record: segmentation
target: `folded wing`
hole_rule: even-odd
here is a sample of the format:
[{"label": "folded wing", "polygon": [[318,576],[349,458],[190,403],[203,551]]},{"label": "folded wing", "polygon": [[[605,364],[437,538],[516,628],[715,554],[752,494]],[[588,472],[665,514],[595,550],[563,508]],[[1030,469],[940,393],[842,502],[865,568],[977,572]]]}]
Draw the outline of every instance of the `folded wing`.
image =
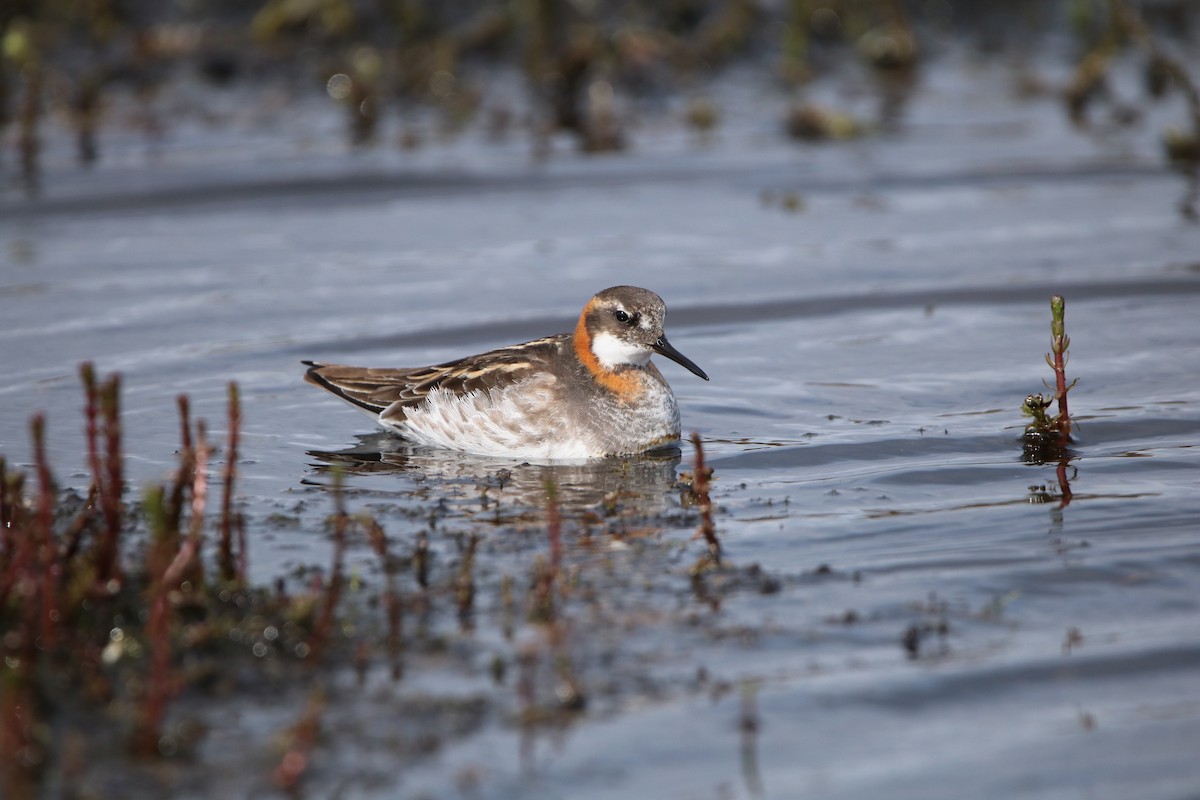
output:
[{"label": "folded wing", "polygon": [[530,377],[542,369],[552,351],[560,346],[563,335],[525,343],[429,367],[400,369],[357,367],[307,361],[306,380],[371,413],[380,414],[386,411],[390,422],[398,422],[404,419],[406,410],[421,407],[431,392],[439,389],[452,395],[465,396],[475,392],[488,392],[506,387]]}]

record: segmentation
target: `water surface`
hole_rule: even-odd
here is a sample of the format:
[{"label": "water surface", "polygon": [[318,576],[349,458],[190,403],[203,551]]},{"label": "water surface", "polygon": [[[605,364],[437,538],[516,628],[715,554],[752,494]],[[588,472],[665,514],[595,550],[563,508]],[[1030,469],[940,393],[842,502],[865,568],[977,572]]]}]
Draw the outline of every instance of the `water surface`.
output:
[{"label": "water surface", "polygon": [[[1176,213],[1183,182],[1160,163],[1152,126],[1112,140],[1072,132],[1052,103],[1013,101],[1003,69],[958,79],[936,74],[914,99],[902,134],[825,147],[797,147],[764,123],[733,121],[706,147],[679,131],[644,131],[634,152],[612,159],[530,161],[523,147],[466,140],[411,155],[322,153],[252,165],[188,146],[154,164],[48,176],[42,201],[0,200],[6,379],[0,387],[0,451],[26,463],[25,420],[38,408],[49,413],[52,461],[67,486],[85,486],[76,366],[86,358],[123,375],[129,476],[137,484],[167,476],[177,447],[173,397],[184,391],[220,435],[227,380],[242,386],[245,421],[240,501],[250,521],[252,577],[259,581],[329,560],[330,463],[346,465],[350,506],[375,513],[399,552],[427,534],[437,570],[455,570],[467,537],[477,536],[475,611],[468,625],[443,603],[418,622],[429,646],[411,653],[399,680],[387,664],[337,672],[309,787],[314,795],[465,797],[1190,797],[1200,784],[1194,744],[1200,737],[1200,325],[1200,229]],[[411,449],[371,430],[369,420],[302,381],[301,358],[415,366],[567,329],[590,294],[620,282],[651,287],[668,301],[670,340],[711,375],[710,384],[666,363],[688,430],[701,433],[716,476],[717,525],[730,569],[694,583],[688,571],[701,555],[694,510],[681,506],[676,474],[691,464],[637,459],[552,468]],[[298,690],[195,713],[212,725],[195,764],[155,775],[179,795],[261,791],[269,785],[270,735],[296,720],[305,698]],[[1047,378],[1050,294],[1066,295],[1078,440],[1064,464],[1022,460],[1020,402]],[[504,597],[506,578],[522,597],[534,562],[545,555],[545,479],[561,487],[568,563],[578,576],[554,636]],[[582,711],[531,724],[531,710],[569,705],[572,690],[587,699]],[[368,585],[380,574],[364,542],[349,557]],[[95,769],[127,796],[119,765]]]}]

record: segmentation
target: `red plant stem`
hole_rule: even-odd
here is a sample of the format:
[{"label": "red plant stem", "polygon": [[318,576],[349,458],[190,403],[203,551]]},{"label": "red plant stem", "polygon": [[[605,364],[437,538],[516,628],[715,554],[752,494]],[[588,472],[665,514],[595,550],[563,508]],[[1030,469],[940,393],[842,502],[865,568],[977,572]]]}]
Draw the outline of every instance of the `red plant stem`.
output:
[{"label": "red plant stem", "polygon": [[199,426],[193,471],[190,528],[189,533],[172,562],[164,572],[163,581],[168,588],[175,588],[188,569],[197,560],[202,540],[202,532],[207,496],[207,468],[208,448],[205,436],[204,424],[200,421]]},{"label": "red plant stem", "polygon": [[60,558],[65,574],[79,550],[85,530],[87,530],[93,517],[97,498],[96,486],[92,484],[89,488],[87,497],[81,510],[63,536],[64,543]]},{"label": "red plant stem", "polygon": [[100,409],[103,420],[105,444],[103,479],[99,479],[101,506],[105,524],[97,559],[97,579],[102,583],[120,579],[118,556],[118,541],[121,529],[121,498],[123,490],[123,474],[119,402],[120,380],[119,375],[112,375],[99,390]]},{"label": "red plant stem", "polygon": [[168,529],[177,533],[181,531],[181,521],[185,504],[186,492],[193,482],[195,465],[195,455],[193,451],[191,429],[189,415],[189,402],[187,396],[182,394],[177,397],[181,432],[180,462],[172,488],[170,502],[167,507],[169,520],[167,525]]},{"label": "red plant stem", "polygon": [[236,567],[233,552],[233,543],[234,521],[232,517],[232,501],[239,440],[239,430],[241,418],[238,387],[236,383],[230,382],[228,389],[229,418],[228,449],[224,471],[222,507],[218,561],[222,579],[230,582],[236,578]]},{"label": "red plant stem", "polygon": [[182,578],[186,573],[187,569],[197,558],[199,539],[189,538],[185,540],[168,567],[163,573],[162,578],[163,583],[169,587],[173,588],[177,586]]},{"label": "red plant stem", "polygon": [[181,443],[182,447],[185,452],[191,449],[192,445],[190,421],[190,405],[188,396],[184,394],[177,395],[177,404],[180,416],[181,434]]},{"label": "red plant stem", "polygon": [[195,460],[193,470],[192,504],[189,537],[197,541],[201,540],[208,492],[208,476],[207,472],[208,460],[211,450],[207,442],[207,432],[205,422],[201,419],[197,425],[197,441],[195,449]]},{"label": "red plant stem", "polygon": [[8,528],[11,519],[12,507],[9,500],[8,489],[8,475],[6,459],[0,454],[0,564],[5,563],[6,557],[10,551],[11,543]]},{"label": "red plant stem", "polygon": [[9,498],[8,514],[3,531],[4,550],[3,555],[3,569],[0,573],[0,609],[7,607],[8,598],[13,589],[19,585],[28,559],[29,539],[24,510],[21,500],[24,478],[23,473],[13,473],[4,476],[4,490]]},{"label": "red plant stem", "polygon": [[61,566],[58,562],[53,530],[53,513],[55,494],[53,482],[47,462],[44,443],[45,433],[45,420],[43,415],[39,414],[34,417],[31,425],[34,443],[34,456],[39,485],[37,512],[37,545],[40,557],[41,586],[40,591],[42,648],[53,649],[56,642],[56,623],[59,616],[57,589],[57,578],[61,571]]},{"label": "red plant stem", "polygon": [[171,674],[171,610],[170,594],[177,586],[179,577],[189,560],[184,552],[192,542],[191,538],[181,543],[179,528],[170,526],[178,523],[178,515],[173,515],[167,504],[165,487],[155,487],[147,493],[147,507],[152,509],[154,535],[146,552],[146,574],[150,581],[149,596],[149,614],[145,634],[150,650],[149,664],[134,742],[135,753],[145,757],[154,756],[158,751],[162,726],[168,702],[174,690]]},{"label": "red plant stem", "polygon": [[[121,472],[119,410],[116,406],[120,389],[120,379],[114,375],[101,387],[96,387],[96,369],[89,360],[79,365],[79,377],[83,382],[85,431],[88,442],[88,463],[91,470],[91,478],[104,522],[104,528],[96,554],[96,578],[98,583],[106,584],[116,576],[116,542],[120,534]],[[102,459],[100,449],[100,425],[102,415],[107,447],[107,459]]]},{"label": "red plant stem", "polygon": [[[80,375],[85,395],[85,430],[88,462],[92,477],[92,485],[96,491],[96,497],[100,506],[106,525],[110,517],[107,505],[110,499],[109,494],[105,489],[105,473],[100,456],[98,423],[99,409],[98,392],[93,364],[89,362],[85,362],[80,365]],[[98,580],[106,580],[107,576],[97,575]]]},{"label": "red plant stem", "polygon": [[1052,337],[1053,367],[1056,380],[1056,396],[1058,403],[1058,415],[1056,420],[1064,443],[1069,442],[1070,438],[1071,422],[1069,414],[1067,397],[1069,389],[1065,373],[1065,355],[1071,341],[1065,333],[1065,299],[1060,295],[1056,295],[1051,298],[1052,320]]},{"label": "red plant stem", "polygon": [[8,572],[11,565],[15,550],[15,538],[12,524],[14,512],[17,506],[18,499],[15,493],[10,499],[10,485],[15,487],[15,481],[10,484],[10,477],[8,473],[6,460],[0,455],[0,608],[4,608],[9,582]]},{"label": "red plant stem", "polygon": [[1058,401],[1058,419],[1061,432],[1066,437],[1070,437],[1071,423],[1069,414],[1067,397],[1068,391],[1065,373],[1064,353],[1056,351],[1054,361],[1054,367],[1056,378],[1056,394]]},{"label": "red plant stem", "polygon": [[[32,520],[22,505],[19,485],[12,489],[17,506],[14,510],[13,535],[16,541],[9,573],[11,583],[1,588],[6,595],[11,591],[15,597],[16,610],[20,613],[19,634],[11,638],[16,631],[7,632],[0,640],[5,660],[0,666],[4,678],[12,677],[16,680],[0,680],[0,694],[12,690],[5,700],[12,702],[12,717],[1,722],[14,725],[14,736],[21,747],[35,746],[32,734],[37,724],[37,708],[32,696],[32,685],[39,658],[38,640],[40,631],[44,634],[45,617],[39,613],[46,609],[45,583],[38,581],[40,551],[45,537],[38,531],[43,522],[40,502],[37,514]],[[41,415],[36,415],[30,423],[36,450],[44,423]],[[20,773],[29,767],[18,758],[12,758],[10,766],[17,771],[11,773],[14,780],[22,779]],[[15,656],[17,662],[14,666],[8,660],[8,656]],[[43,457],[38,464],[45,464]]]},{"label": "red plant stem", "polygon": [[694,432],[691,437],[695,452],[694,483],[693,487],[701,517],[701,522],[699,532],[705,539],[710,554],[714,561],[720,563],[720,545],[712,518],[712,507],[709,490],[710,480],[712,472],[711,468],[707,467],[704,457],[701,439],[698,432]]},{"label": "red plant stem", "polygon": [[[155,582],[146,632],[151,648],[149,672],[144,700],[142,704],[140,726],[136,747],[140,755],[149,756],[157,752],[159,736],[168,701],[172,691],[170,672],[171,647],[170,642],[170,609],[166,571],[164,569]],[[165,544],[160,542],[155,546],[161,546]],[[153,560],[161,561],[161,556]]]}]

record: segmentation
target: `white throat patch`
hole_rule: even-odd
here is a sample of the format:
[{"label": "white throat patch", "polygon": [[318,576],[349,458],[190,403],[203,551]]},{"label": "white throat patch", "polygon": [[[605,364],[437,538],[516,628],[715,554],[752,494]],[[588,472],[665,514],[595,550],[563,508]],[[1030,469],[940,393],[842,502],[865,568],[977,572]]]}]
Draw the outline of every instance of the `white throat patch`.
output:
[{"label": "white throat patch", "polygon": [[592,352],[603,367],[610,370],[623,365],[644,365],[650,360],[651,350],[621,339],[608,332],[599,332],[593,338],[591,344]]}]

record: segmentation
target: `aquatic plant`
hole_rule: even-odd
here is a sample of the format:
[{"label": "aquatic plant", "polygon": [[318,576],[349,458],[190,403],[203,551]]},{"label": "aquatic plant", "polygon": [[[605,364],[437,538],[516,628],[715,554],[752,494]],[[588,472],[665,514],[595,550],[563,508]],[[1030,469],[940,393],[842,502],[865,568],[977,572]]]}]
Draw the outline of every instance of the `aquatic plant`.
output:
[{"label": "aquatic plant", "polygon": [[[34,464],[32,481],[0,459],[0,639],[0,795],[13,798],[33,797],[43,777],[61,765],[63,740],[76,725],[130,720],[124,732],[130,754],[145,758],[170,755],[188,746],[166,725],[172,703],[182,692],[201,692],[212,674],[238,674],[243,668],[228,669],[230,658],[257,666],[270,654],[297,665],[314,664],[342,632],[334,617],[344,584],[340,557],[351,524],[335,491],[335,555],[331,581],[314,585],[313,593],[292,597],[279,591],[245,587],[246,546],[229,496],[222,497],[217,573],[210,579],[204,569],[203,548],[211,453],[203,420],[191,423],[188,399],[179,397],[181,441],[178,466],[168,483],[146,488],[138,512],[125,505],[118,376],[98,380],[92,365],[79,369],[84,390],[85,435],[91,482],[86,497],[58,490],[46,458],[44,417],[36,415],[30,423]],[[231,384],[229,436],[222,485],[231,494],[236,480],[236,440],[240,418],[237,387]],[[388,602],[391,640],[399,636],[399,600],[393,595]],[[386,561],[386,540],[376,523],[364,526]],[[130,556],[139,539],[145,539],[142,564]],[[70,708],[69,722],[58,717]]]},{"label": "aquatic plant", "polygon": [[[328,788],[347,721],[346,677],[352,668],[361,687],[402,678],[402,666],[469,664],[471,675],[488,660],[496,683],[490,696],[428,696],[425,688],[386,687],[400,705],[432,709],[403,723],[414,735],[399,746],[387,730],[388,752],[398,758],[427,755],[440,738],[472,731],[485,718],[516,726],[523,740],[562,730],[598,700],[661,690],[662,684],[640,687],[643,664],[618,631],[648,631],[666,625],[695,626],[691,611],[664,611],[663,599],[687,590],[676,558],[681,542],[667,540],[660,526],[633,528],[564,502],[558,485],[546,484],[542,511],[505,528],[451,532],[439,522],[448,514],[441,496],[427,526],[413,530],[402,553],[373,516],[346,508],[351,498],[336,468],[326,486],[332,564],[327,571],[301,571],[268,587],[248,586],[237,534],[237,504],[218,495],[237,486],[237,450],[222,434],[219,450],[186,397],[178,397],[179,453],[170,475],[136,495],[124,490],[122,442],[137,433],[137,420],[120,418],[116,392],[121,383],[84,366],[84,424],[91,429],[89,467],[94,469],[87,493],[59,490],[46,460],[46,426],[39,416],[32,425],[34,465],[26,474],[0,459],[0,731],[0,796],[17,799],[61,793],[68,797],[113,776],[131,786],[158,779],[162,793],[214,771],[201,742],[208,730],[220,730],[225,741],[247,733],[242,710],[268,711],[277,734],[262,749],[245,752],[251,770],[234,781],[259,788],[266,782],[290,792]],[[781,585],[757,568],[715,568],[720,551],[708,496],[712,470],[698,452],[691,505],[701,511],[697,536],[706,538],[703,603],[713,609],[738,592],[775,593]],[[368,590],[346,555],[355,545],[370,545],[384,577]],[[109,532],[104,503],[116,517],[115,557],[104,581],[97,580]],[[492,555],[515,546],[519,565],[499,576]],[[237,387],[229,391],[230,439],[242,425]],[[438,726],[465,714],[470,724],[449,734]],[[495,623],[498,635],[470,636],[473,627]],[[458,547],[452,563],[438,561],[439,547]],[[376,733],[363,732],[367,745],[381,747]],[[221,555],[223,530],[229,530],[229,555]],[[598,545],[605,530],[619,546]],[[375,704],[371,691],[352,702]],[[526,560],[523,541],[540,555]],[[420,511],[404,517],[421,525]],[[382,669],[370,671],[378,652]]]},{"label": "aquatic plant", "polygon": [[[119,404],[120,382],[119,376],[111,376],[102,385],[97,385],[93,365],[85,362],[79,369],[85,392],[85,408],[88,461],[92,474],[91,490],[99,500],[104,527],[97,543],[98,551],[95,562],[96,580],[101,583],[112,582],[110,589],[114,591],[120,586],[120,567],[117,561],[117,543],[122,527],[123,463],[121,452],[120,408]],[[104,451],[99,447],[103,433]]]},{"label": "aquatic plant", "polygon": [[16,118],[18,125],[17,143],[23,188],[28,196],[36,196],[40,188],[38,165],[41,146],[39,126],[44,114],[42,94],[45,80],[45,58],[38,44],[35,28],[27,19],[17,17],[3,8],[0,12],[0,132],[12,116],[9,110],[9,67],[20,79],[21,91]]},{"label": "aquatic plant", "polygon": [[1179,57],[1171,54],[1147,22],[1140,7],[1126,0],[1110,0],[1099,10],[1086,3],[1075,3],[1074,26],[1089,43],[1063,93],[1063,100],[1072,123],[1081,127],[1089,126],[1089,110],[1099,101],[1107,101],[1111,108],[1113,121],[1119,125],[1131,125],[1140,120],[1143,114],[1138,107],[1117,98],[1109,79],[1111,67],[1125,47],[1132,45],[1145,55],[1145,81],[1147,94],[1157,101],[1174,89],[1183,96],[1188,112],[1187,123],[1167,125],[1161,135],[1163,151],[1168,162],[1181,171],[1188,180],[1188,187],[1179,205],[1180,212],[1191,220],[1200,216],[1196,206],[1200,193],[1200,90]]},{"label": "aquatic plant", "polygon": [[[241,419],[239,390],[236,383],[230,382],[228,386],[228,440],[223,479],[223,492],[219,533],[218,564],[222,580],[245,584],[245,559],[246,551],[244,517],[239,513],[234,513],[232,505],[234,490]],[[239,557],[234,557],[234,539],[236,531]]]},{"label": "aquatic plant", "polygon": [[1167,125],[1162,135],[1164,151],[1168,161],[1184,175],[1188,182],[1187,190],[1177,206],[1184,217],[1194,220],[1200,217],[1197,205],[1200,200],[1200,89],[1180,60],[1168,53],[1137,10],[1125,0],[1116,5],[1118,17],[1131,38],[1147,52],[1149,57],[1148,74],[1156,77],[1162,94],[1172,87],[1183,93],[1189,112],[1189,125]]},{"label": "aquatic plant", "polygon": [[[1183,94],[1189,111],[1190,134],[1176,128],[1176,144],[1173,149],[1169,137],[1167,143],[1168,156],[1200,162],[1200,89],[1180,60],[1167,52],[1137,9],[1127,0],[1115,0],[1114,8],[1117,20],[1127,35],[1147,52],[1149,59],[1149,75],[1158,76],[1163,92],[1171,85]],[[1190,141],[1190,146],[1184,145],[1185,141]]]},{"label": "aquatic plant", "polygon": [[[1024,438],[1027,457],[1042,462],[1058,458],[1055,454],[1062,453],[1071,441],[1072,422],[1069,411],[1068,394],[1078,381],[1067,382],[1065,370],[1070,339],[1065,332],[1065,298],[1056,294],[1050,301],[1052,317],[1051,326],[1051,353],[1046,355],[1046,362],[1055,373],[1055,381],[1052,394],[1031,394],[1026,397],[1021,407],[1022,414],[1031,418],[1025,429]],[[1051,414],[1050,406],[1057,402],[1057,414]]]},{"label": "aquatic plant", "polygon": [[[135,7],[111,3],[56,2],[0,4],[0,128],[12,122],[27,191],[37,191],[42,125],[64,119],[75,134],[79,161],[86,165],[99,158],[99,129],[119,90],[131,97],[138,112],[126,116],[154,143],[166,132],[167,117],[157,106],[179,100],[164,93],[185,70],[194,69],[212,85],[225,87],[244,75],[258,81],[306,75],[346,112],[348,141],[359,147],[377,142],[390,113],[400,115],[399,144],[408,147],[424,139],[417,107],[435,110],[442,134],[455,134],[483,110],[496,130],[498,120],[521,120],[543,153],[553,132],[568,132],[585,152],[602,152],[626,147],[635,111],[625,98],[660,97],[671,91],[693,93],[697,82],[737,61],[770,62],[791,91],[857,62],[871,74],[880,101],[878,119],[865,126],[839,110],[814,114],[807,99],[798,96],[785,126],[830,140],[895,126],[925,55],[920,39],[952,25],[996,44],[996,23],[1023,38],[1064,18],[1052,10],[1065,4],[1089,48],[1066,95],[1081,116],[1095,99],[1112,96],[1104,79],[1113,55],[1126,39],[1143,44],[1164,84],[1189,89],[1180,59],[1167,56],[1134,4],[1123,0],[1048,4],[1022,0],[995,9],[882,0],[791,0],[773,5],[749,0],[698,0],[670,4],[572,3],[561,0],[466,0],[457,3],[263,0],[240,9],[211,0]],[[496,65],[524,74],[530,114],[489,96],[487,88]],[[1197,151],[1196,131],[1179,128],[1163,138],[1173,160]],[[701,103],[690,108],[683,118],[701,134],[717,122],[711,106]]]},{"label": "aquatic plant", "polygon": [[692,498],[700,514],[700,522],[696,536],[704,539],[707,548],[704,556],[693,568],[693,575],[701,573],[707,569],[720,566],[721,562],[721,548],[712,517],[712,504],[709,492],[713,471],[705,462],[702,443],[698,432],[693,432],[691,439],[695,454],[695,460],[690,487]]},{"label": "aquatic plant", "polygon": [[848,114],[809,103],[793,105],[788,111],[785,121],[786,132],[791,138],[811,142],[830,140],[845,140],[861,137],[865,129],[861,123]]}]

